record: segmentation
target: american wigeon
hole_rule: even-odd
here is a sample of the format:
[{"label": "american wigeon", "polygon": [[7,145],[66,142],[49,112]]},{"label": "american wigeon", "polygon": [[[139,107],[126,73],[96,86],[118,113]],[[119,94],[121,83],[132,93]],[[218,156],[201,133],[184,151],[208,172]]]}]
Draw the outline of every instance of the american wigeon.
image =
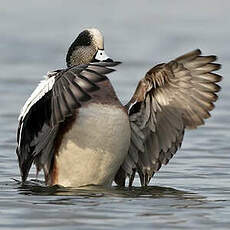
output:
[{"label": "american wigeon", "polygon": [[93,28],[82,31],[69,48],[66,58],[67,68],[47,73],[46,79],[41,82],[26,102],[19,117],[19,124],[17,136],[17,154],[23,183],[27,179],[32,163],[36,164],[37,172],[43,169],[47,185],[59,185],[75,187],[90,185],[111,185],[114,180],[119,186],[125,186],[125,179],[129,177],[129,186],[131,186],[136,172],[139,174],[142,186],[147,186],[152,177],[160,168],[162,164],[167,164],[181,145],[185,128],[195,128],[204,123],[204,119],[210,117],[209,113],[214,107],[213,103],[218,99],[216,94],[221,88],[215,83],[220,81],[222,77],[212,72],[220,69],[220,65],[212,62],[216,61],[216,56],[201,56],[201,50],[195,50],[166,63],[160,64],[150,69],[139,83],[133,96],[127,105],[122,105],[117,96],[107,76],[119,62],[115,62],[107,56],[104,50],[103,36],[99,30]]}]

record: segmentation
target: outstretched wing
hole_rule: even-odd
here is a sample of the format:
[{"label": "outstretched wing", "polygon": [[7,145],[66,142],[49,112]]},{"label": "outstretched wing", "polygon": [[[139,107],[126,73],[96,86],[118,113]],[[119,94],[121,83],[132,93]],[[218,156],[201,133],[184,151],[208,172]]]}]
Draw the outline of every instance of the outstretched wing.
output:
[{"label": "outstretched wing", "polygon": [[54,151],[54,142],[59,129],[59,125],[67,120],[67,118],[73,116],[76,110],[84,103],[91,99],[91,93],[99,89],[97,83],[108,79],[105,75],[114,71],[111,67],[116,66],[120,62],[102,62],[98,63],[92,63],[85,65],[75,66],[67,69],[55,71],[47,75],[47,79],[42,81],[35,90],[25,104],[19,117],[19,125],[17,135],[17,141],[18,145],[16,150],[23,183],[27,177],[32,164],[34,161],[39,171],[42,167],[47,175],[51,167]]},{"label": "outstretched wing", "polygon": [[200,125],[204,124],[204,119],[210,117],[210,112],[214,107],[213,103],[217,100],[216,92],[220,91],[220,87],[215,83],[220,81],[222,77],[212,72],[220,69],[220,65],[212,62],[216,61],[216,56],[201,56],[201,50],[195,50],[180,57],[168,63],[158,65],[149,70],[144,78],[140,81],[136,90],[131,100],[126,106],[129,111],[129,116],[131,127],[131,143],[128,155],[114,180],[120,185],[124,185],[126,176],[130,176],[130,186],[132,184],[136,170],[139,174],[142,186],[147,185],[154,173],[158,171],[162,164],[166,165],[176,152],[182,143],[185,128],[193,129]]}]

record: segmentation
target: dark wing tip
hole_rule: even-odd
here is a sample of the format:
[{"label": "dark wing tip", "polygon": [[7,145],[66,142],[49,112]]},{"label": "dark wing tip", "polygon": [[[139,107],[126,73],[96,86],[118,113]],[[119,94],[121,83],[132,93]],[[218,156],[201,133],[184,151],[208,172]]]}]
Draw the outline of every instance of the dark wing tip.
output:
[{"label": "dark wing tip", "polygon": [[212,75],[216,76],[214,78],[214,82],[219,82],[223,80],[223,76],[219,75],[215,73],[216,74],[212,73]]},{"label": "dark wing tip", "polygon": [[89,64],[92,65],[99,66],[108,67],[113,67],[118,65],[122,63],[123,62],[117,61],[113,61],[111,62],[93,62]]},{"label": "dark wing tip", "polygon": [[21,157],[19,157],[19,165],[20,173],[22,182],[23,184],[26,180],[28,176],[33,160],[34,159],[24,160],[25,161],[21,162]]},{"label": "dark wing tip", "polygon": [[206,57],[210,57],[208,58],[212,59],[211,62],[217,61],[218,59],[219,58],[215,55],[211,55]]},{"label": "dark wing tip", "polygon": [[221,64],[217,63],[216,63],[210,62],[212,63],[208,63],[210,64],[206,66],[210,66],[210,68],[211,68],[209,72],[216,71],[220,69],[221,69]]},{"label": "dark wing tip", "polygon": [[119,61],[116,61],[108,63],[111,65],[109,66],[116,66],[121,64],[123,63]]},{"label": "dark wing tip", "polygon": [[[188,53],[187,54],[190,55],[194,55],[199,56],[203,53],[202,52],[200,48],[196,48],[198,49],[193,50]],[[185,55],[186,55],[186,54],[185,54]]]},{"label": "dark wing tip", "polygon": [[198,48],[193,51],[200,55],[202,52],[199,48]]},{"label": "dark wing tip", "polygon": [[214,67],[215,65],[215,70],[212,71],[216,71],[222,68],[222,65],[218,63],[213,63]]}]

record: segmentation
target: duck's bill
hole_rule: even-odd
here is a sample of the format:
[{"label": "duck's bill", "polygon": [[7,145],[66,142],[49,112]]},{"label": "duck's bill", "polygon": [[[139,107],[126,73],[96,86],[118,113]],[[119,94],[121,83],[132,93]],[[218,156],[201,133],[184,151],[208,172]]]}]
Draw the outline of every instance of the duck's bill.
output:
[{"label": "duck's bill", "polygon": [[103,62],[101,61],[106,62],[113,62],[113,60],[107,56],[107,55],[104,50],[98,50],[96,54],[94,59],[95,59],[96,62]]}]

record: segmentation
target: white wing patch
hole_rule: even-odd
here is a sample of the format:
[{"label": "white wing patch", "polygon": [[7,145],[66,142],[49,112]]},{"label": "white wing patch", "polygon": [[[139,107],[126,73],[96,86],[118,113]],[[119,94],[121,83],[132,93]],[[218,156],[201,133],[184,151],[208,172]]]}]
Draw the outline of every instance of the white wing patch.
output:
[{"label": "white wing patch", "polygon": [[131,109],[137,102],[138,101],[134,101],[134,102],[130,104],[128,110],[128,114],[129,114]]},{"label": "white wing patch", "polygon": [[20,149],[22,130],[24,125],[23,121],[26,115],[34,104],[40,100],[45,94],[51,90],[55,82],[55,74],[51,75],[53,77],[48,77],[50,76],[48,72],[47,76],[45,76],[45,80],[42,80],[37,87],[33,92],[29,98],[24,105],[22,109],[18,119],[19,121],[22,120],[19,133],[19,147]]},{"label": "white wing patch", "polygon": [[46,77],[46,79],[41,81],[37,87],[33,92],[29,98],[24,105],[19,116],[18,120],[24,119],[26,115],[32,106],[42,98],[45,94],[51,90],[55,82],[55,75],[49,78]]}]

